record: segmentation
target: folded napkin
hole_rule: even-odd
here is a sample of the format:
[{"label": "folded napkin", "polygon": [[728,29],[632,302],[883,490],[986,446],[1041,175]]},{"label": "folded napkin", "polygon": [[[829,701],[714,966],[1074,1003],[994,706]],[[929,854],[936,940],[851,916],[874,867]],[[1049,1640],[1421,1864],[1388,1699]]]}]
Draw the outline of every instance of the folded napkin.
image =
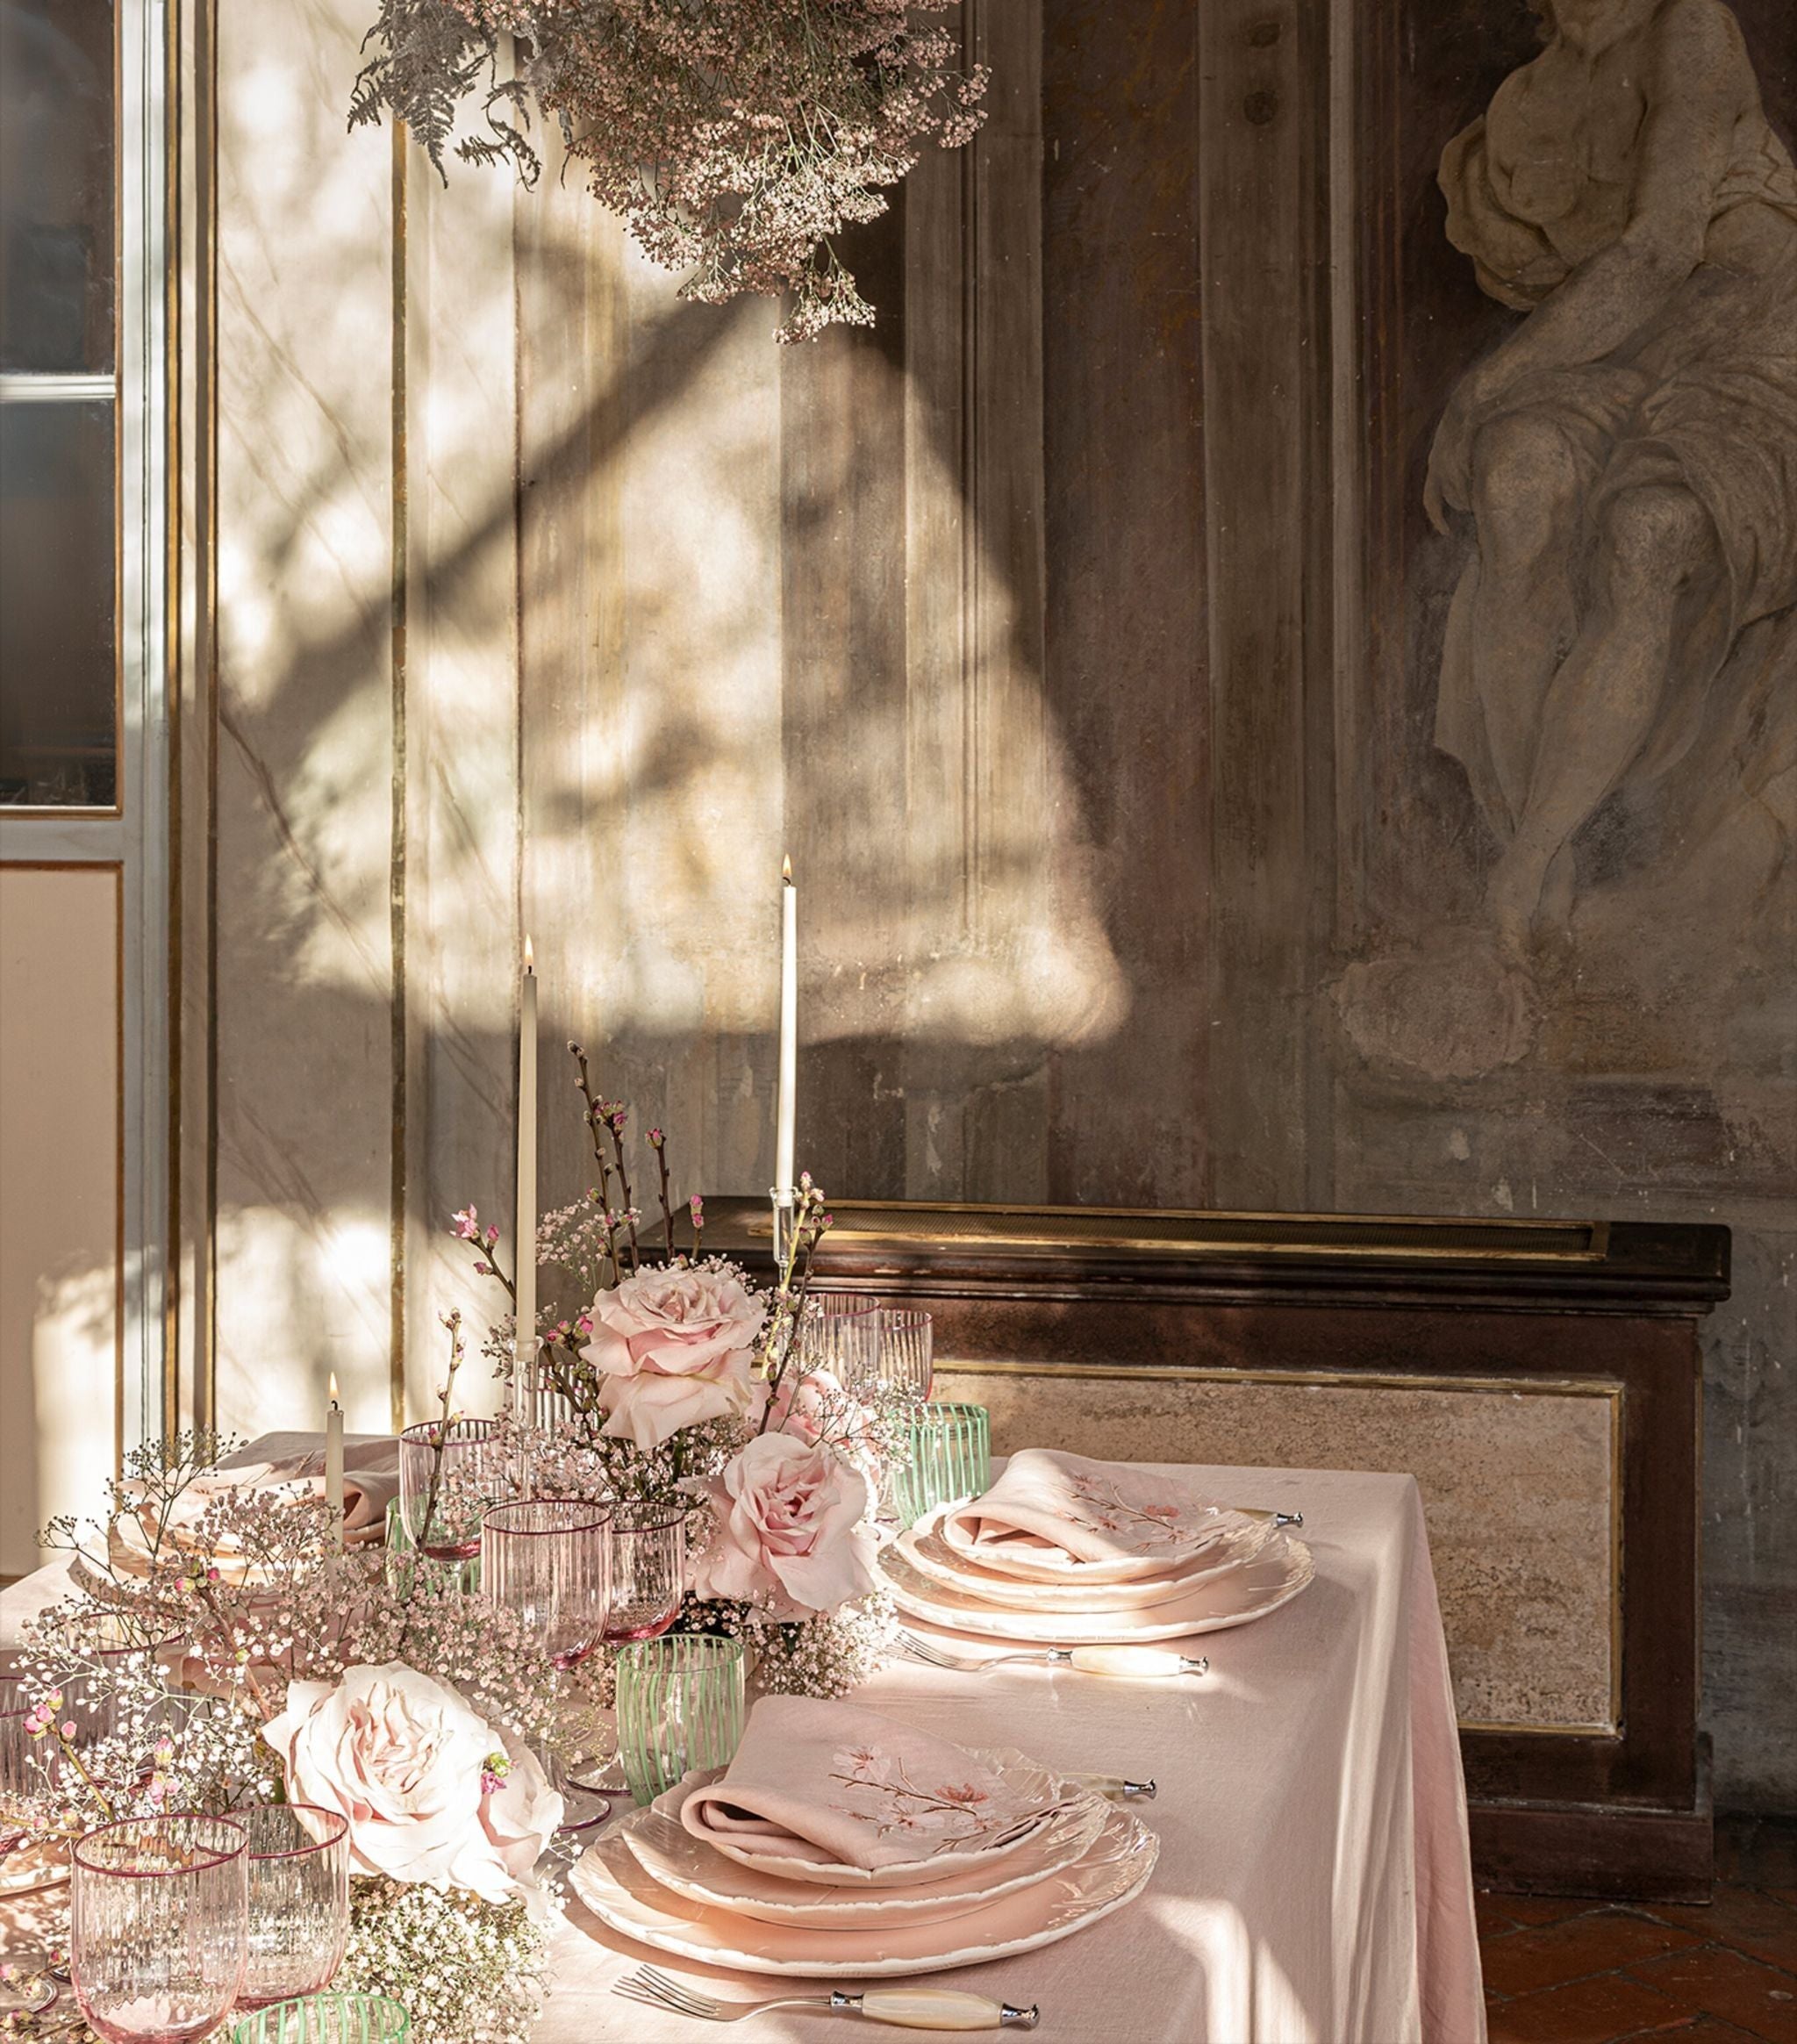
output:
[{"label": "folded napkin", "polygon": [[[203,1555],[228,1579],[240,1581],[248,1566],[230,1540],[209,1539],[204,1521],[211,1508],[233,1492],[248,1488],[300,1503],[325,1496],[324,1448],[318,1434],[271,1434],[191,1481],[175,1502],[161,1532],[161,1551]],[[344,1498],[346,1543],[354,1545],[383,1538],[387,1506],[398,1489],[398,1444],[390,1436],[346,1437]],[[123,1574],[143,1575],[152,1569],[152,1542],[159,1537],[155,1516],[147,1502],[137,1511],[122,1513],[110,1528],[109,1548],[113,1566]],[[126,1485],[125,1493],[141,1495],[141,1487]]]},{"label": "folded napkin", "polygon": [[949,1510],[941,1521],[940,1536],[956,1553],[1002,1574],[1009,1565],[1033,1574],[1040,1565],[1053,1565],[1057,1577],[1075,1578],[1081,1565],[1101,1566],[1109,1581],[1158,1573],[1185,1560],[1220,1536],[1228,1524],[1219,1509],[1153,1468],[1094,1459],[1069,1452],[1034,1449],[1019,1452],[984,1495]]},{"label": "folded napkin", "polygon": [[1049,1805],[1032,1801],[957,1745],[847,1703],[775,1695],[755,1703],[736,1754],[722,1778],[689,1796],[680,1813],[685,1829],[709,1844],[723,1838],[747,1848],[823,1866],[833,1864],[874,1869],[1007,1845],[1048,1813]]}]

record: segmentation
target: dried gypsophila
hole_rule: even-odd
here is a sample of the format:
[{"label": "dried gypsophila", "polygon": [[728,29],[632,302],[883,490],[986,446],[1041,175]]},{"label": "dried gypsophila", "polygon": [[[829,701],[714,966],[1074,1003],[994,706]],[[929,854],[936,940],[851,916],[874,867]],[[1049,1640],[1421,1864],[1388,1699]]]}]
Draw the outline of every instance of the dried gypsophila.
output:
[{"label": "dried gypsophila", "polygon": [[[485,130],[454,144],[464,161],[511,161],[528,184],[541,169],[528,132],[530,103],[559,124],[570,156],[584,167],[592,195],[617,213],[653,262],[689,272],[681,295],[716,304],[745,293],[794,295],[777,340],[808,340],[831,323],[872,324],[874,315],[834,247],[838,234],[888,210],[887,190],[913,169],[925,147],[960,147],[984,119],[984,67],[963,68],[959,37],[920,18],[946,12],[960,0],[383,0],[352,100],[351,126],[393,112],[426,147],[440,173],[460,104],[484,85]],[[500,76],[501,38],[517,37],[520,62],[515,76]]]}]

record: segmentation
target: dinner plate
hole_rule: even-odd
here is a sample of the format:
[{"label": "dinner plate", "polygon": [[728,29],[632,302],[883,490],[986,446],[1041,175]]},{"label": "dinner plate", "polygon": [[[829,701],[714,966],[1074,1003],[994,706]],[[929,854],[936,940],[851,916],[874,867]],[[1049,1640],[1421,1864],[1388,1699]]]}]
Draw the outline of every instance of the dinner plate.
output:
[{"label": "dinner plate", "polygon": [[[813,1860],[768,1849],[748,1841],[761,1834],[718,1832],[703,1841],[735,1863],[784,1880],[856,1888],[863,1891],[919,1885],[952,1874],[995,1867],[1002,1858],[1027,1847],[1068,1803],[1079,1800],[1083,1792],[1070,1789],[1054,1772],[1013,1749],[970,1749],[974,1757],[990,1768],[1021,1803],[1035,1809],[1003,1841],[958,1850],[944,1850],[921,1860],[895,1862],[874,1868]],[[684,1781],[652,1804],[668,1815],[667,1804],[688,1784]]]},{"label": "dinner plate", "polygon": [[1160,1576],[1115,1583],[1049,1583],[1008,1576],[966,1560],[941,1538],[941,1522],[949,1506],[937,1508],[898,1538],[898,1546],[920,1574],[960,1592],[1002,1608],[1087,1612],[1139,1609],[1182,1596],[1202,1580],[1253,1559],[1270,1541],[1277,1530],[1273,1520],[1232,1514],[1241,1521],[1199,1552],[1182,1567]]},{"label": "dinner plate", "polygon": [[617,1828],[603,1834],[576,1863],[569,1878],[579,1897],[605,1926],[648,1947],[713,1965],[757,1973],[824,1979],[889,1977],[977,1964],[1033,1950],[1070,1936],[1118,1910],[1139,1893],[1154,1871],[1159,1842],[1132,1812],[1107,1805],[1101,1831],[1085,1856],[1059,1871],[953,1920],[924,1924],[907,1918],[840,1931],[766,1923],[707,1906],[664,1887],[641,1865]]},{"label": "dinner plate", "polygon": [[999,1865],[950,1875],[927,1887],[870,1890],[784,1879],[733,1862],[685,1830],[677,1814],[687,1796],[721,1772],[692,1775],[650,1808],[632,1812],[616,1827],[641,1866],[662,1885],[704,1905],[770,1923],[839,1930],[876,1924],[933,1922],[963,1916],[1059,1871],[1083,1856],[1103,1829],[1107,1804],[1092,1794],[1067,1804],[1025,1847],[1004,1856]]},{"label": "dinner plate", "polygon": [[900,1610],[949,1629],[992,1639],[1065,1646],[1150,1642],[1235,1627],[1266,1617],[1300,1594],[1314,1577],[1314,1565],[1307,1546],[1282,1530],[1250,1560],[1199,1581],[1184,1595],[1135,1611],[1061,1611],[1002,1609],[922,1574],[896,1544],[880,1551],[877,1564]]}]

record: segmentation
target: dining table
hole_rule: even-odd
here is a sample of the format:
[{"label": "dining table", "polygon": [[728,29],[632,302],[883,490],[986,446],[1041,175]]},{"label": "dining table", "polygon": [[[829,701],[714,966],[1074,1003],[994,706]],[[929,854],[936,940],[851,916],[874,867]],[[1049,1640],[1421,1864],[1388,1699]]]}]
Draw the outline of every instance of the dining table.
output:
[{"label": "dining table", "polygon": [[[1069,2044],[1483,2044],[1486,2033],[1464,1796],[1448,1661],[1419,1487],[1407,1474],[1180,1465],[1165,1472],[1221,1503],[1301,1514],[1315,1578],[1295,1600],[1256,1622],[1211,1632],[1182,1651],[1208,1656],[1207,1673],[1138,1681],[1023,1661],[971,1674],[897,1658],[855,1692],[854,1702],[971,1747],[1016,1747],[1051,1768],[1154,1782],[1155,1793],[1129,1805],[1159,1839],[1158,1865],[1136,1899],[1061,1942],[999,1961],[923,1976],[911,1984],[961,1987],[1041,2012],[1037,2034]],[[829,1985],[721,1969],[650,1951],[600,1924],[572,1890],[554,1939],[554,1987],[533,2030],[535,2044],[690,2044],[714,2026],[618,1996],[616,1983],[646,1962],[722,2002],[829,1991]],[[796,2008],[758,2016],[739,2033],[772,2044],[812,2044],[848,2034],[848,2017]],[[0,1645],[57,1589],[54,1568],[0,1592]],[[938,1646],[972,1659],[1007,1649],[923,1626]]]}]

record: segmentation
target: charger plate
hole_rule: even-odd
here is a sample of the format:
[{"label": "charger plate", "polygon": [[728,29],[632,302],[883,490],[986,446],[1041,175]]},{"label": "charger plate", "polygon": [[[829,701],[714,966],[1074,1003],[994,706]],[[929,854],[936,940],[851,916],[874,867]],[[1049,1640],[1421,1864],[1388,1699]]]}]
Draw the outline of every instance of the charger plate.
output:
[{"label": "charger plate", "polygon": [[1253,1560],[1201,1581],[1182,1596],[1133,1611],[1064,1611],[1003,1609],[925,1576],[895,1544],[879,1552],[877,1565],[901,1611],[947,1629],[997,1639],[1062,1646],[1144,1643],[1228,1629],[1264,1618],[1301,1593],[1315,1577],[1310,1549],[1283,1530],[1270,1539]]},{"label": "charger plate", "polygon": [[722,1769],[691,1775],[648,1809],[633,1811],[616,1828],[644,1869],[663,1886],[703,1905],[770,1923],[834,1930],[900,1922],[931,1923],[964,1915],[1067,1868],[1087,1853],[1103,1828],[1107,1804],[1092,1794],[1063,1807],[1024,1847],[1004,1855],[999,1865],[951,1874],[927,1886],[873,1890],[780,1878],[731,1861],[684,1828],[678,1812],[688,1795],[721,1775]]},{"label": "charger plate", "polygon": [[1049,1582],[1010,1576],[968,1560],[941,1538],[941,1518],[954,1507],[945,1504],[927,1515],[898,1538],[898,1549],[921,1574],[961,1593],[1004,1609],[1090,1612],[1138,1610],[1185,1595],[1205,1579],[1249,1561],[1269,1544],[1277,1530],[1273,1520],[1243,1517],[1184,1563],[1161,1576],[1120,1582]]},{"label": "charger plate", "polygon": [[705,1905],[663,1887],[642,1867],[616,1828],[605,1833],[575,1864],[569,1879],[580,1897],[606,1927],[653,1949],[722,1967],[761,1974],[825,1979],[890,1977],[989,1962],[1059,1941],[1115,1912],[1141,1891],[1155,1869],[1159,1841],[1129,1811],[1107,1805],[1103,1827],[1085,1856],[1058,1872],[953,1920],[931,1924],[908,1919],[839,1931],[764,1923]]}]

